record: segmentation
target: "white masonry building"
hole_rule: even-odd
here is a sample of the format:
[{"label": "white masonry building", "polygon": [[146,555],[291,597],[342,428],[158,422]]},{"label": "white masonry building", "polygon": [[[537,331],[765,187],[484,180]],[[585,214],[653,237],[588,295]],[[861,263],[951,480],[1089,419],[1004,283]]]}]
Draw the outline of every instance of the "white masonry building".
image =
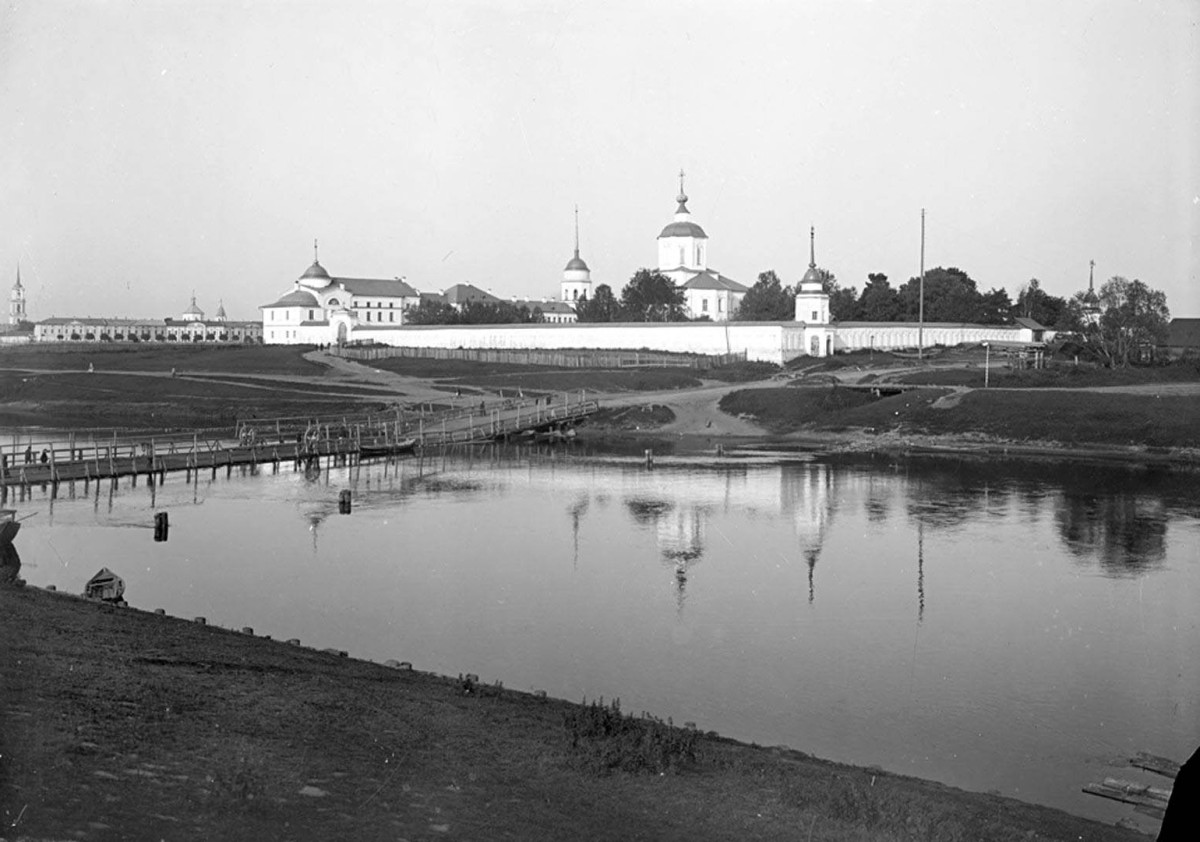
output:
[{"label": "white masonry building", "polygon": [[420,303],[420,294],[401,279],[334,278],[319,263],[314,243],[314,262],[293,284],[292,288],[273,303],[262,306],[264,340],[266,344],[308,344],[345,343],[360,327],[376,330],[399,328],[404,322],[404,309]]}]

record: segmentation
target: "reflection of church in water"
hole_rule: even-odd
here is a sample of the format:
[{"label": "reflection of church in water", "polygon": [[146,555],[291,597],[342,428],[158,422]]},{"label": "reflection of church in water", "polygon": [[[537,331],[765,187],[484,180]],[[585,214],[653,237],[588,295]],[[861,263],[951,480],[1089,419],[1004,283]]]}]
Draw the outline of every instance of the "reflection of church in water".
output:
[{"label": "reflection of church in water", "polygon": [[748,477],[724,472],[703,476],[693,474],[682,476],[677,498],[667,499],[668,489],[660,486],[653,501],[644,495],[627,499],[626,503],[637,522],[652,527],[661,559],[673,572],[677,603],[682,610],[690,573],[703,559],[708,537],[708,523],[715,511],[728,510],[736,499],[736,508],[789,518],[796,536],[796,559],[807,567],[808,601],[814,603],[816,568],[837,507],[836,474],[826,464],[809,463],[776,467],[778,483],[764,482],[765,476],[756,472]]},{"label": "reflection of church in water", "polygon": [[810,462],[803,471],[785,472],[781,478],[781,510],[791,514],[798,541],[798,547],[807,567],[808,585],[808,601],[812,605],[815,595],[815,569],[836,508],[836,496],[833,492],[833,474],[828,465]]}]

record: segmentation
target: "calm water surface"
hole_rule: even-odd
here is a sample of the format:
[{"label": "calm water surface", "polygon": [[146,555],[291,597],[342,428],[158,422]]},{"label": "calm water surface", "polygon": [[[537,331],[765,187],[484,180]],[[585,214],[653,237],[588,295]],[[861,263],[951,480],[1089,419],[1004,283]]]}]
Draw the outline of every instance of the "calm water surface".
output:
[{"label": "calm water surface", "polygon": [[[652,471],[636,460],[547,451],[342,467],[310,476],[287,469],[188,482],[175,473],[161,486],[61,488],[57,500],[41,489],[17,505],[23,515],[37,510],[17,539],[25,579],[75,592],[103,565],[125,577],[130,604],[285,638],[379,660],[394,658],[440,673],[476,672],[484,680],[567,698],[620,697],[622,705],[762,744],[785,744],[824,757],[1010,795],[1110,821],[1137,817],[1129,807],[1080,794],[1081,785],[1110,776],[1164,783],[1125,767],[1124,758],[1140,750],[1185,760],[1200,740],[1200,478],[1115,469],[944,462],[660,459]],[[155,544],[150,527],[156,509],[170,512],[170,541]],[[353,489],[353,514],[337,514],[338,491]]]}]

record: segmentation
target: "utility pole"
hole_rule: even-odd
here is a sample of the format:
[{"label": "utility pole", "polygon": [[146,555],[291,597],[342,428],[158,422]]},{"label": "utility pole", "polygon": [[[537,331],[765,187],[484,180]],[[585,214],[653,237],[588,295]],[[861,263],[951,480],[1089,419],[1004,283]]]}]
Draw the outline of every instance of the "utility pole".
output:
[{"label": "utility pole", "polygon": [[918,359],[923,361],[923,332],[924,310],[924,274],[925,238],[925,208],[921,209],[921,235],[920,258],[919,299]]}]

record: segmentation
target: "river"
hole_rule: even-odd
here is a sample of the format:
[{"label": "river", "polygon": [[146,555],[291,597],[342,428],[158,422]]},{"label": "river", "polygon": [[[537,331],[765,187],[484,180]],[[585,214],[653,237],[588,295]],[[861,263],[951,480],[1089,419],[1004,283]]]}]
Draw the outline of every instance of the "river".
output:
[{"label": "river", "polygon": [[[818,756],[1008,795],[1108,821],[1124,818],[1154,829],[1127,806],[1082,794],[1081,785],[1111,776],[1166,786],[1167,780],[1131,770],[1124,760],[1142,750],[1183,761],[1200,740],[1200,475],[1120,468],[959,460],[819,459],[783,454],[721,459],[660,457],[650,470],[641,459],[566,450],[496,450],[302,473],[288,467],[204,474],[190,484],[178,473],[155,487],[146,482],[36,489],[14,503],[26,521],[16,542],[28,582],[75,592],[104,565],[125,578],[130,605],[326,647],[381,661],[392,657],[441,674],[478,673],[483,680],[571,699],[619,697],[625,711],[645,711],[763,745],[785,744]],[[153,513],[169,512],[169,541],[153,541]],[[348,488],[353,512],[338,514],[338,496]]]}]

